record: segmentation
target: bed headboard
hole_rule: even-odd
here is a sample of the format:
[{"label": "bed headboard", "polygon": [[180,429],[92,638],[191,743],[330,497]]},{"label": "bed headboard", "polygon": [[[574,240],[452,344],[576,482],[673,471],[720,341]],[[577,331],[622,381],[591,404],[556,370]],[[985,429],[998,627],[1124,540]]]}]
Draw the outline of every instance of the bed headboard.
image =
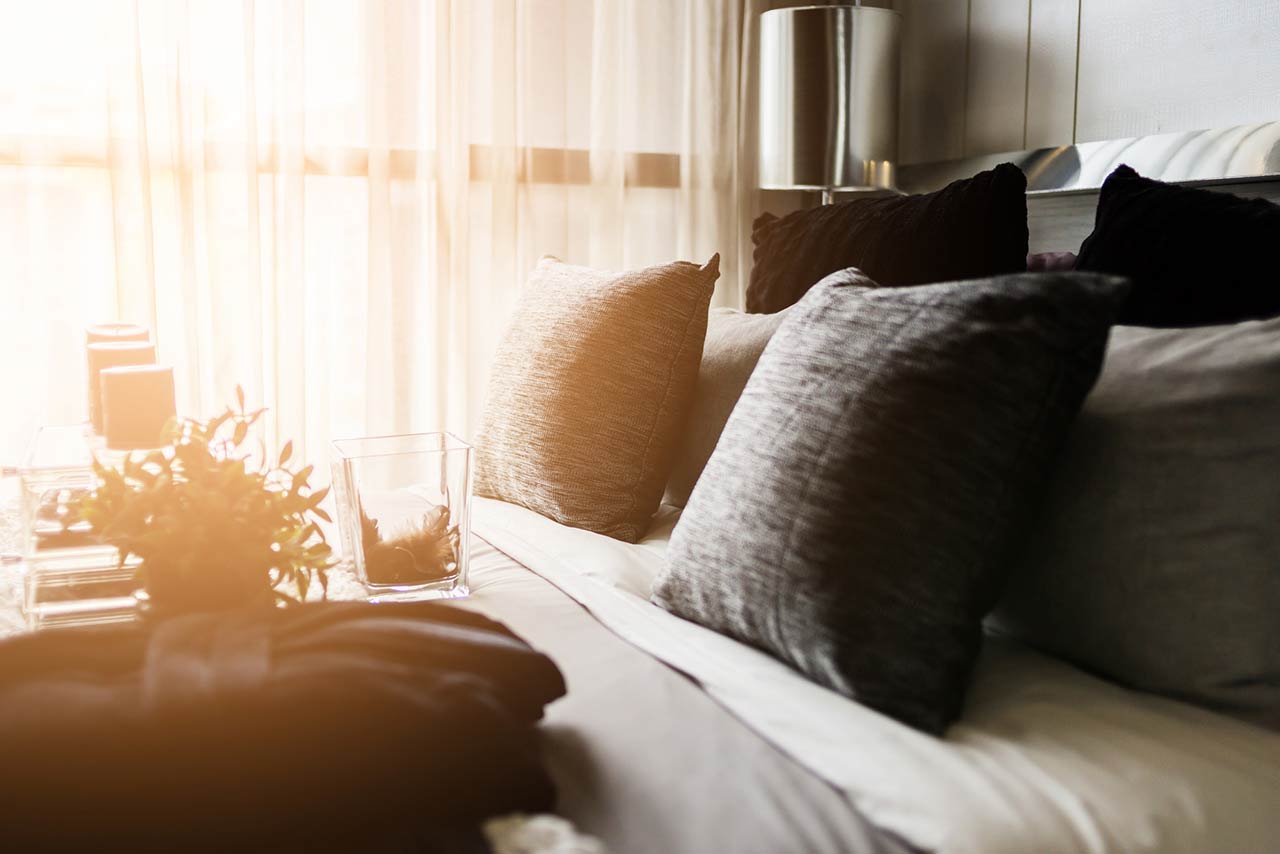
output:
[{"label": "bed headboard", "polygon": [[905,165],[899,168],[899,189],[908,192],[928,192],[1006,161],[1019,166],[1028,177],[1028,221],[1031,252],[1076,251],[1092,229],[1098,190],[1106,176],[1119,164],[1126,163],[1145,176],[1164,181],[1214,188],[1246,197],[1263,197],[1280,204],[1280,121],[1221,129],[1149,136],[980,156],[932,163]]}]

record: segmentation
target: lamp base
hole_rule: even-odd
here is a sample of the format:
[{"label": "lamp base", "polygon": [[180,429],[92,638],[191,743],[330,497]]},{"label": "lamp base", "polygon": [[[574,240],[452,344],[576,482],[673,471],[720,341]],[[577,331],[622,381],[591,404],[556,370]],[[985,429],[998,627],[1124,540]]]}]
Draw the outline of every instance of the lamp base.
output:
[{"label": "lamp base", "polygon": [[836,192],[861,197],[859,198],[906,195],[904,191],[894,188],[871,187],[863,189],[859,188],[827,188],[819,190],[820,194],[820,202],[822,206],[834,204],[836,200]]}]

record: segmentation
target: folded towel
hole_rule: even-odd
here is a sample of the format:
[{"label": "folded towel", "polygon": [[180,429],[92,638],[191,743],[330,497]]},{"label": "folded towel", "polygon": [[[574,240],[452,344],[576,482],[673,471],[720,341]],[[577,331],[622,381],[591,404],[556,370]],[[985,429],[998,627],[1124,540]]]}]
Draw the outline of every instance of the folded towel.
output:
[{"label": "folded towel", "polygon": [[[540,760],[536,724],[545,705],[565,692],[557,667],[501,625],[480,615],[441,603],[318,603],[289,608],[187,615],[145,625],[51,631],[0,642],[0,826],[13,850],[423,850],[454,847],[486,817],[518,811],[547,811],[555,797]],[[384,839],[413,842],[379,849]]]}]

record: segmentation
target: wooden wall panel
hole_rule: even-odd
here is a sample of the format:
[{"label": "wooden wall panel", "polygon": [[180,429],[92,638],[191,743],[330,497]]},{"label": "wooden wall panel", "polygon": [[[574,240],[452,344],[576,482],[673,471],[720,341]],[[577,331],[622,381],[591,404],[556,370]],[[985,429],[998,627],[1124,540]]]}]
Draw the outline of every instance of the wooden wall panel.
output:
[{"label": "wooden wall panel", "polygon": [[1219,3],[1196,0],[1082,0],[1077,141],[1089,141],[1280,120],[1280,3],[1273,0]]},{"label": "wooden wall panel", "polygon": [[1238,0],[1228,3],[1182,0],[895,0],[894,7],[904,14],[899,163],[910,164],[994,152],[1280,120],[1280,0]]},{"label": "wooden wall panel", "polygon": [[1030,0],[971,0],[969,13],[967,82],[964,151],[965,155],[1023,149],[1026,109]]},{"label": "wooden wall panel", "polygon": [[903,46],[900,88],[899,161],[909,163],[958,158],[964,154],[966,82],[965,77],[967,38],[968,4],[965,0],[897,0],[893,7],[903,13]]},{"label": "wooden wall panel", "polygon": [[1024,147],[1030,149],[1060,145],[1073,140],[1074,124],[1079,0],[1031,0]]}]

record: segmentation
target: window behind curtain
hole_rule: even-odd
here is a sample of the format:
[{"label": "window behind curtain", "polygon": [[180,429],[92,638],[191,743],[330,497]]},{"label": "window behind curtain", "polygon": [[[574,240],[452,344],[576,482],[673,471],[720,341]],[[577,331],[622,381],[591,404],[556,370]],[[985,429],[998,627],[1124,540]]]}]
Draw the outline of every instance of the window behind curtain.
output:
[{"label": "window behind curtain", "polygon": [[272,409],[271,438],[295,437],[312,460],[322,463],[330,436],[451,428],[469,435],[481,405],[487,362],[528,267],[542,254],[606,266],[635,266],[674,258],[685,87],[685,4],[679,0],[400,0],[275,0],[233,4],[216,0],[8,3],[0,44],[0,389],[7,412],[0,426],[0,461],[16,459],[35,425],[78,420],[85,413],[82,327],[99,320],[134,320],[154,327],[162,361],[175,366],[181,410],[200,416],[216,411],[238,385]]}]

